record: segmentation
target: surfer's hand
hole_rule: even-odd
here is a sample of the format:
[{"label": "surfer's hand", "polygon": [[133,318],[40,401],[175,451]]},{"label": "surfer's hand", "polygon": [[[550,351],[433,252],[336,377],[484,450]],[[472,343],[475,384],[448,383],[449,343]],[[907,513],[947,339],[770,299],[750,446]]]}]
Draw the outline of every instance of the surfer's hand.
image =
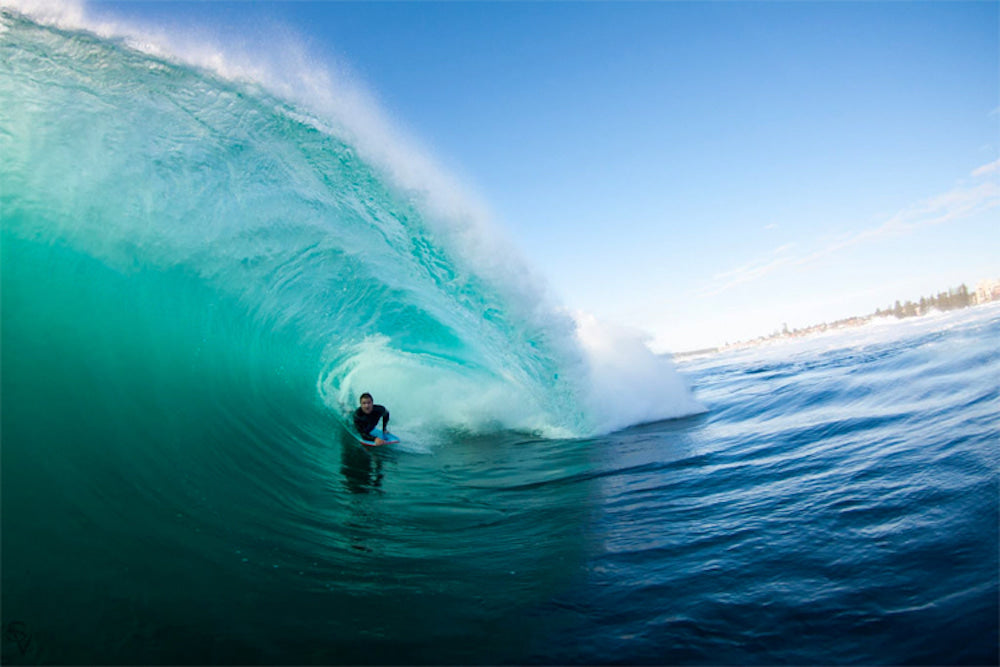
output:
[{"label": "surfer's hand", "polygon": [[374,441],[375,445],[380,446],[386,444],[384,440],[380,438],[376,437]]}]

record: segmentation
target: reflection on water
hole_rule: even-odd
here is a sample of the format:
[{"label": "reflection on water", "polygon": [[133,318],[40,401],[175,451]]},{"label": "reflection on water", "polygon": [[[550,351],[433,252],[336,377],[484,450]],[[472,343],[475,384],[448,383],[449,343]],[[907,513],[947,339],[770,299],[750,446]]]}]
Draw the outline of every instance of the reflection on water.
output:
[{"label": "reflection on water", "polygon": [[342,443],[341,452],[341,472],[344,477],[344,486],[352,493],[363,493],[380,492],[384,477],[384,462],[392,455],[390,450],[371,448],[346,440]]}]

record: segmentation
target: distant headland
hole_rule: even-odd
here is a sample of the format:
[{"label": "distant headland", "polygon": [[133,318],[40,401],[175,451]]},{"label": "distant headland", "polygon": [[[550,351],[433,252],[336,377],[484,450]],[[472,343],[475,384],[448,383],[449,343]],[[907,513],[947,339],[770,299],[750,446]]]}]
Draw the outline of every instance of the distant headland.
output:
[{"label": "distant headland", "polygon": [[975,289],[970,291],[965,283],[933,296],[923,297],[917,302],[896,300],[894,304],[886,308],[877,308],[873,313],[817,324],[802,328],[789,329],[787,324],[772,334],[721,346],[683,352],[674,354],[675,359],[709,354],[730,350],[748,348],[778,340],[799,338],[834,330],[849,328],[865,325],[874,319],[892,317],[899,319],[922,316],[933,311],[941,312],[965,308],[1000,300],[1000,279],[979,281]]}]

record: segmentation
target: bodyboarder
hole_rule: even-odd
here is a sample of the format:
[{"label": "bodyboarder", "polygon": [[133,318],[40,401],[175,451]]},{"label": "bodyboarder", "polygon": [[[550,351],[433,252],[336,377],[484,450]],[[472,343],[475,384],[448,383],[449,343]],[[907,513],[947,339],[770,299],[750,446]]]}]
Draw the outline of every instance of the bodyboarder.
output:
[{"label": "bodyboarder", "polygon": [[368,442],[372,442],[376,445],[383,445],[387,442],[379,437],[373,436],[371,432],[377,425],[381,418],[383,434],[388,435],[389,411],[382,405],[374,404],[370,393],[366,392],[360,396],[360,406],[355,412],[353,416],[355,427],[362,439]]}]

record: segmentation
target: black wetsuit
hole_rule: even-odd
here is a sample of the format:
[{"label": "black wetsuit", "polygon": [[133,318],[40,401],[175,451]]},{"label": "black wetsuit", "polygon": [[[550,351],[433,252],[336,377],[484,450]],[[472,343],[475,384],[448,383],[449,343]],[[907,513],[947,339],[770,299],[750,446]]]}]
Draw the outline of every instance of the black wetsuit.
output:
[{"label": "black wetsuit", "polygon": [[389,419],[389,411],[382,405],[374,404],[371,413],[365,414],[360,407],[354,412],[354,424],[358,432],[365,441],[372,442],[376,439],[371,434],[371,430],[377,426],[380,419],[383,419],[383,431],[385,433]]}]

